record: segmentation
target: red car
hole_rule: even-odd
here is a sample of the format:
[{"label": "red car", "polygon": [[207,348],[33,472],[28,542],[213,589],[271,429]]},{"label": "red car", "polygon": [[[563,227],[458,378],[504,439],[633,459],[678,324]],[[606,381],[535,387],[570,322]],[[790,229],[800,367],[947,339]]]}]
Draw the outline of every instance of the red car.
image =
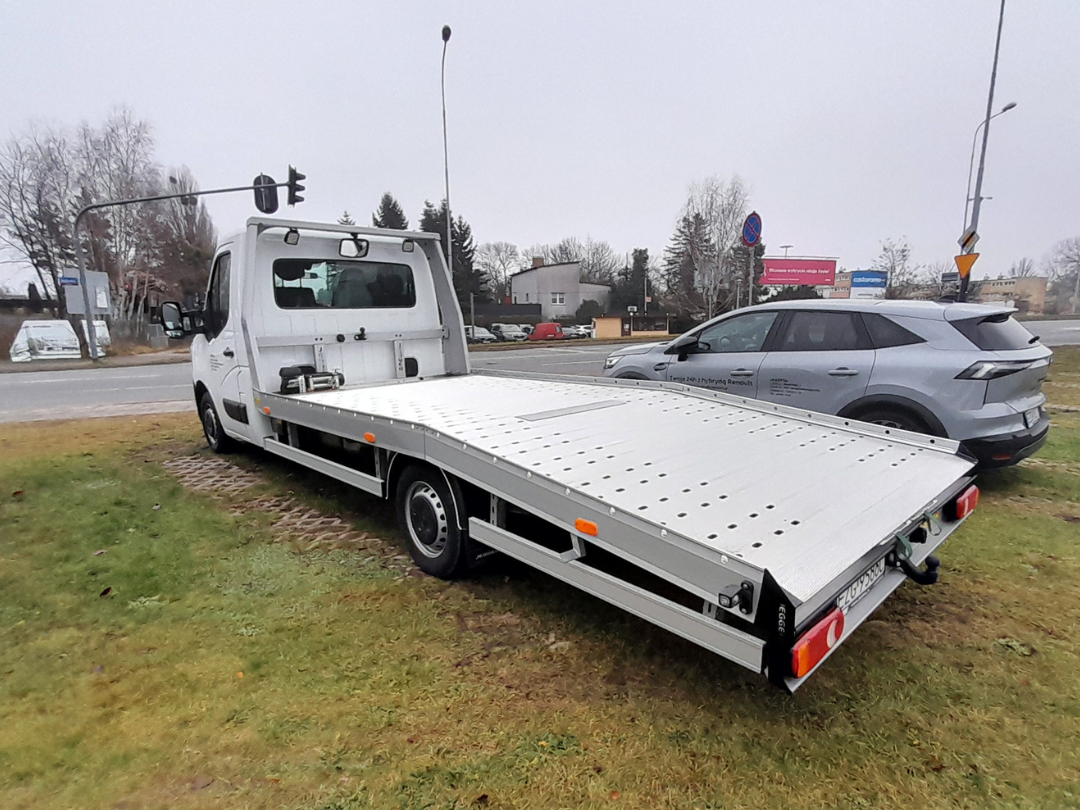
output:
[{"label": "red car", "polygon": [[566,338],[559,323],[550,322],[539,323],[528,336],[528,340],[532,341],[547,340],[558,340]]}]

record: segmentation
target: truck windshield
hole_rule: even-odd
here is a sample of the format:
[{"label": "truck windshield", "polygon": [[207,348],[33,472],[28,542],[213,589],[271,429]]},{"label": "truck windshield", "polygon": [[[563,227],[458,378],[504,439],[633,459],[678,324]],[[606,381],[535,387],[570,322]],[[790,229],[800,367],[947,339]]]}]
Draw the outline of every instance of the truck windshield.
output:
[{"label": "truck windshield", "polygon": [[273,265],[274,300],[280,308],[299,309],[333,308],[337,309],[404,308],[415,306],[416,298],[412,269],[408,265],[366,261],[303,259],[277,259]]}]

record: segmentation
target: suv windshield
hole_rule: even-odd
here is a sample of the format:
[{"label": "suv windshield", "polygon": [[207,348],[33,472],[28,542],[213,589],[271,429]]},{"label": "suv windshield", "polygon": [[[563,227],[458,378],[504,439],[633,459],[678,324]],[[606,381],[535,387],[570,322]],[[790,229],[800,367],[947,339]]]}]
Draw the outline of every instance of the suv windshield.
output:
[{"label": "suv windshield", "polygon": [[981,350],[996,351],[1025,349],[1038,341],[1026,328],[1006,312],[993,315],[956,321],[951,324]]}]

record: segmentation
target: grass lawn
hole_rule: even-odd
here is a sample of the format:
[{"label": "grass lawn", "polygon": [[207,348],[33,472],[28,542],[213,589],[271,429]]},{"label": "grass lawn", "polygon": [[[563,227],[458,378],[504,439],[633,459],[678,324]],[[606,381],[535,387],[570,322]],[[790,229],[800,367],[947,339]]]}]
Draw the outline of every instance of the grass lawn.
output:
[{"label": "grass lawn", "polygon": [[[193,415],[0,426],[0,808],[538,808],[1080,807],[1080,411],[1058,410],[1049,445],[1031,462],[984,479],[980,510],[941,550],[943,579],[933,589],[907,584],[793,697],[742,669],[537,573],[503,561],[471,581],[451,584],[415,575],[382,503],[254,451],[234,457],[239,466],[258,471],[262,484],[221,498],[186,490],[162,462],[204,451]],[[357,531],[347,543],[326,543],[275,527],[284,498],[347,520]],[[1080,350],[1060,350],[1046,390],[1058,405],[1080,406]]]}]

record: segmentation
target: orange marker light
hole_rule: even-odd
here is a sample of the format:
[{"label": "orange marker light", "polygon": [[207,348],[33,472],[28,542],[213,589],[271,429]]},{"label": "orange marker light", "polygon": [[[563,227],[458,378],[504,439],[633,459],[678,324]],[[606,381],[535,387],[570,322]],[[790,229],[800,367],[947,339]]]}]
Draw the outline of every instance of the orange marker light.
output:
[{"label": "orange marker light", "polygon": [[364,440],[370,443],[374,443],[376,439],[373,433],[368,432],[364,434]]},{"label": "orange marker light", "polygon": [[264,406],[262,410],[263,410],[264,414],[269,415],[270,415],[271,411],[270,407],[268,406]]},{"label": "orange marker light", "polygon": [[575,527],[580,533],[596,537],[598,533],[597,523],[580,518],[575,521]]}]

